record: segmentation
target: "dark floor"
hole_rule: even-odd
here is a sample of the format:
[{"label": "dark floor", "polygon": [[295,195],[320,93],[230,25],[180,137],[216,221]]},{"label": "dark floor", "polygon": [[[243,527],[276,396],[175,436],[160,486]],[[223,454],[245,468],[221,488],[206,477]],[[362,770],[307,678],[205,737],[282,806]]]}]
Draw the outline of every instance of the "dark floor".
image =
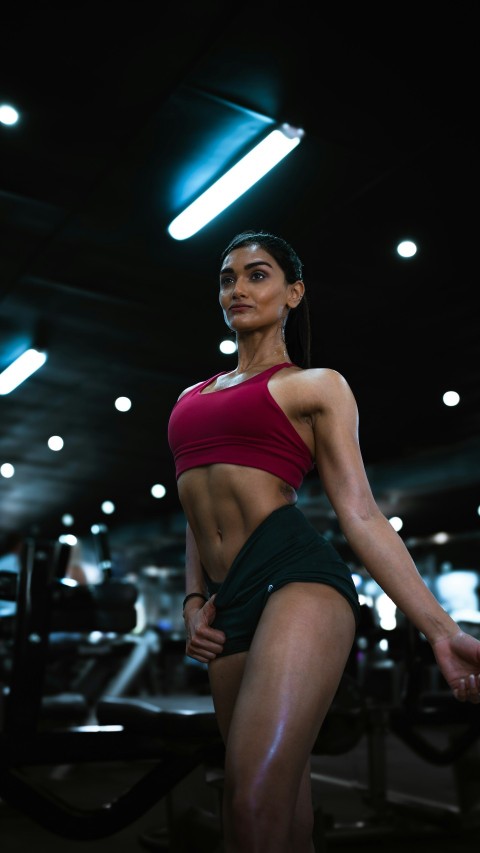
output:
[{"label": "dark floor", "polygon": [[[476,742],[454,767],[432,765],[416,755],[390,732],[379,729],[376,739],[363,735],[354,747],[339,755],[313,755],[312,760],[313,795],[317,810],[316,851],[337,850],[350,853],[357,850],[418,853],[470,850],[473,844],[477,847],[480,830],[480,754]],[[23,812],[0,800],[0,850],[4,853],[111,853],[133,853],[150,849],[185,853],[222,852],[219,816],[220,787],[214,769],[200,766],[175,787],[169,797],[163,799],[123,830],[107,837],[80,842],[49,831],[28,816],[28,808]],[[95,763],[29,768],[28,775],[65,803],[80,810],[102,808],[116,799],[156,763],[143,760]],[[166,840],[167,824],[179,840],[169,845]],[[174,707],[181,697],[169,696],[168,703]],[[186,696],[180,699],[185,706]]]}]

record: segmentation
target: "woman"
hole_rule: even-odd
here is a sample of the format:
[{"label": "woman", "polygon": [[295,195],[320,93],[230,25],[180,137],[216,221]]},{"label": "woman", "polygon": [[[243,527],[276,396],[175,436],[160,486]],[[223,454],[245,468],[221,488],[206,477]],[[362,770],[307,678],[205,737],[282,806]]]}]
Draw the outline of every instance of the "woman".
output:
[{"label": "woman", "polygon": [[459,701],[480,702],[480,641],[463,633],[428,590],[402,541],[377,506],[367,479],[358,442],[358,415],[355,400],[346,380],[335,370],[309,367],[309,323],[301,261],[284,239],[264,232],[247,231],[236,236],[221,255],[219,300],[227,326],[237,335],[238,366],[184,390],[173,408],[169,424],[169,441],[175,459],[179,496],[186,518],[186,595],[184,606],[188,656],[207,664],[217,720],[226,746],[224,797],[224,840],[226,853],[312,853],[313,816],[309,761],[312,748],[336,691],[353,644],[359,612],[357,595],[349,570],[333,547],[313,527],[295,505],[302,478],[315,465],[351,550],[385,592],[428,639],[444,677]]}]

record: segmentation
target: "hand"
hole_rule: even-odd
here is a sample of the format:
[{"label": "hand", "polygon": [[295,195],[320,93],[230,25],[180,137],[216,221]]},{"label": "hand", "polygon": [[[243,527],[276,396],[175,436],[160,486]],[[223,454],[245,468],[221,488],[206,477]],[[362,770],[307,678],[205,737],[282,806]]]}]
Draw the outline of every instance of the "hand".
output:
[{"label": "hand", "polygon": [[186,655],[203,663],[208,663],[221,653],[226,638],[224,632],[210,627],[215,617],[216,609],[214,605],[215,594],[201,607],[197,607],[198,599],[191,599],[186,608],[184,618],[187,636],[186,647]]},{"label": "hand", "polygon": [[460,630],[456,634],[444,638],[431,645],[437,662],[444,677],[452,690],[455,697],[458,701],[465,702],[480,703],[480,641]]}]

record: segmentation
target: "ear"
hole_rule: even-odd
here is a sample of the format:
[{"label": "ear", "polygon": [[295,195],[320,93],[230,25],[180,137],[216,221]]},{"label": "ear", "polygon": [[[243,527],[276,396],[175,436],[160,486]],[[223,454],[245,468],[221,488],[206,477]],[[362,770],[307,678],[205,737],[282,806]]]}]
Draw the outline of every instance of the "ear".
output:
[{"label": "ear", "polygon": [[288,285],[287,304],[289,308],[296,308],[300,303],[302,299],[305,292],[305,286],[302,280],[298,280],[294,283]]}]

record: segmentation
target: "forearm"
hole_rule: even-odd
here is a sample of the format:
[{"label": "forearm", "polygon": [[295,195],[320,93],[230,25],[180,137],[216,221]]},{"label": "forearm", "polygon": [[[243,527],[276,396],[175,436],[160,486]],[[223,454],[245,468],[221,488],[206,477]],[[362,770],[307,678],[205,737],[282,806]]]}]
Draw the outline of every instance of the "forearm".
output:
[{"label": "forearm", "polygon": [[450,636],[458,631],[459,627],[440,605],[425,583],[401,537],[397,534],[383,515],[380,512],[367,521],[349,520],[341,526],[350,547],[372,577],[403,613],[426,637],[431,644],[446,636]]},{"label": "forearm", "polygon": [[187,522],[186,533],[186,540],[185,563],[186,570],[185,581],[185,591],[187,595],[194,593],[199,593],[207,599],[208,595],[203,569],[195,540],[189,524]]},{"label": "forearm", "polygon": [[202,663],[208,663],[222,652],[225,637],[224,633],[211,627],[211,623],[215,617],[214,595],[209,599],[202,565],[196,543],[192,531],[187,523],[186,534],[186,582],[185,587],[188,600],[184,602],[183,616],[186,630],[186,654]]}]

